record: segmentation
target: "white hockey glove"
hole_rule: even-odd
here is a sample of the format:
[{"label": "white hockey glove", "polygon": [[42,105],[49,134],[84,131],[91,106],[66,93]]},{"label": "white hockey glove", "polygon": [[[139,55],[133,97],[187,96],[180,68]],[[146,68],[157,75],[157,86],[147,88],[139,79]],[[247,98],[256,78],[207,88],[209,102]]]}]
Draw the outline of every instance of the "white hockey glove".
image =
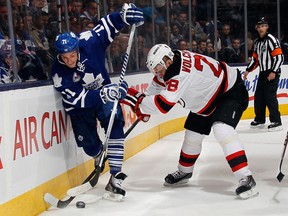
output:
[{"label": "white hockey glove", "polygon": [[125,98],[127,93],[128,85],[124,80],[119,87],[119,89],[117,84],[110,83],[112,84],[110,84],[104,85],[100,91],[100,95],[103,102],[105,104],[108,102],[114,102],[114,100],[121,100]]},{"label": "white hockey glove", "polygon": [[120,13],[122,19],[127,25],[131,25],[135,24],[136,26],[137,27],[142,25],[143,24],[144,24],[143,10],[139,8],[137,8],[134,4],[130,3],[129,4],[125,3],[124,4]]}]

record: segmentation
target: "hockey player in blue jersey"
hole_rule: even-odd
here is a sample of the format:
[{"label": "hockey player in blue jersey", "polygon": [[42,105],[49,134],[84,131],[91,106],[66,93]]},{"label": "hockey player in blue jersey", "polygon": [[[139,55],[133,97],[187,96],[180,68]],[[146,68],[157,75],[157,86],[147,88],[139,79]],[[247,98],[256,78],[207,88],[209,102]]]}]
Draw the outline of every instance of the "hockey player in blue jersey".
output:
[{"label": "hockey player in blue jersey", "polygon": [[[114,12],[102,18],[92,30],[83,32],[78,36],[71,32],[62,33],[55,38],[55,47],[58,53],[57,57],[52,67],[52,76],[55,88],[62,94],[65,111],[70,115],[73,130],[78,147],[82,147],[85,153],[95,159],[95,164],[99,163],[99,159],[102,152],[103,145],[97,132],[97,118],[106,133],[114,100],[124,98],[128,87],[124,80],[119,89],[119,95],[115,94],[117,85],[112,83],[105,67],[105,50],[112,42],[117,33],[126,25],[130,25],[134,24],[137,26],[144,24],[143,12],[133,4],[129,4],[125,3],[120,12]],[[120,105],[116,115],[108,144],[108,158],[111,176],[109,181],[105,189],[105,197],[114,197],[114,199],[121,200],[125,195],[125,191],[121,187],[123,180],[128,176],[121,172],[124,154],[124,131],[123,133],[124,120]]]}]

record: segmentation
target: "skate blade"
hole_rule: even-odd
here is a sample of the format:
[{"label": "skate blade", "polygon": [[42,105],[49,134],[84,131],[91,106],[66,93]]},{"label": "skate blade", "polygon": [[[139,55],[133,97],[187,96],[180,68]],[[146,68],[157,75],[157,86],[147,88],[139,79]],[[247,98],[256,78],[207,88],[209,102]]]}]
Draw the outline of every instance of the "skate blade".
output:
[{"label": "skate blade", "polygon": [[164,186],[168,187],[172,187],[177,186],[175,187],[179,186],[182,186],[188,183],[189,181],[189,179],[186,179],[182,180],[176,183],[171,184],[165,181],[163,184]]},{"label": "skate blade", "polygon": [[279,131],[283,130],[283,127],[282,126],[278,126],[278,127],[268,129],[268,132],[272,132]]},{"label": "skate blade", "polygon": [[254,126],[250,125],[250,128],[253,129],[264,129],[265,125],[266,124],[260,124],[256,126]]},{"label": "skate blade", "polygon": [[255,197],[259,195],[259,192],[254,190],[255,189],[251,189],[251,190],[246,191],[238,195],[239,198],[243,200],[249,199],[250,198]]},{"label": "skate blade", "polygon": [[107,200],[113,201],[120,202],[124,200],[124,196],[120,194],[115,194],[107,191],[103,194],[103,198]]}]

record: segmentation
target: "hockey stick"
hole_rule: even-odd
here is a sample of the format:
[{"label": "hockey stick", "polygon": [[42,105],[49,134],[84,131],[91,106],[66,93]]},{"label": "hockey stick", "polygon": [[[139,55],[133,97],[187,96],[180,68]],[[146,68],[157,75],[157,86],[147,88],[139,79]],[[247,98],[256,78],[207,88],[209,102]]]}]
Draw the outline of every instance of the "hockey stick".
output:
[{"label": "hockey stick", "polygon": [[[84,193],[89,190],[93,188],[97,183],[98,182],[101,171],[101,169],[104,164],[104,160],[106,156],[107,151],[108,143],[110,136],[111,131],[117,111],[118,101],[120,100],[115,100],[114,103],[109,122],[108,127],[106,132],[106,136],[104,144],[104,150],[101,156],[100,161],[96,169],[96,173],[95,174],[91,180],[83,184],[73,188],[69,189],[67,192],[68,195],[73,196]],[[124,61],[122,67],[120,76],[118,86],[120,86],[124,79],[125,74],[129,58],[130,51],[132,46],[133,39],[136,27],[133,23],[131,30],[126,51],[124,57]]]},{"label": "hockey stick", "polygon": [[135,127],[140,121],[140,120],[138,117],[137,119],[125,133],[124,137],[125,135],[125,139]]},{"label": "hockey stick", "polygon": [[[44,201],[51,205],[51,206],[59,208],[64,208],[69,204],[70,204],[75,197],[76,196],[71,196],[67,199],[62,201],[63,200],[60,200],[49,193],[45,193],[44,196]],[[95,175],[96,171],[95,168],[90,174],[83,182],[82,184],[85,184],[87,182]]]},{"label": "hockey stick", "polygon": [[[59,208],[64,208],[68,206],[73,200],[76,196],[71,196],[65,200],[63,200],[63,201],[55,197],[49,193],[45,193],[44,197],[44,201],[51,205],[51,206]],[[135,127],[140,121],[140,119],[137,119],[125,133],[124,135],[125,139]],[[90,174],[83,182],[82,184],[84,184],[90,180],[95,174],[96,173],[96,169],[94,169]]]},{"label": "hockey stick", "polygon": [[287,138],[285,138],[283,151],[282,153],[280,162],[279,167],[279,174],[277,176],[278,181],[281,182],[285,175],[282,173],[281,168],[282,170],[282,165],[286,150],[288,141],[288,131],[286,137]]}]

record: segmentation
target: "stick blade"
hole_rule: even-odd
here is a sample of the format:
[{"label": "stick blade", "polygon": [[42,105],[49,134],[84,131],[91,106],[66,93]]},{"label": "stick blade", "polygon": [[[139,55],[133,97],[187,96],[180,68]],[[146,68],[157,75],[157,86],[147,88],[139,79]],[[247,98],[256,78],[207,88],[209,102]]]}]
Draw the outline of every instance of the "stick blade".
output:
[{"label": "stick blade", "polygon": [[278,181],[281,182],[283,179],[285,175],[281,172],[279,172],[279,174],[277,176]]},{"label": "stick blade", "polygon": [[68,206],[72,201],[75,197],[72,197],[72,196],[67,199],[62,201],[63,200],[60,200],[49,193],[45,193],[44,196],[44,201],[46,202],[52,206],[58,208],[64,208]]},{"label": "stick blade", "polygon": [[52,206],[57,207],[58,199],[49,193],[45,193],[44,196],[44,201],[51,205]]},{"label": "stick blade", "polygon": [[73,188],[71,188],[67,191],[67,195],[74,197],[84,193],[88,191],[94,187],[97,183],[101,172],[101,168],[98,164],[95,175],[87,182]]},{"label": "stick blade", "polygon": [[75,187],[71,188],[67,191],[67,195],[72,196],[76,196],[80,194],[84,193],[90,190],[91,188],[92,190],[92,187],[90,183],[91,182],[87,182],[83,184]]}]

